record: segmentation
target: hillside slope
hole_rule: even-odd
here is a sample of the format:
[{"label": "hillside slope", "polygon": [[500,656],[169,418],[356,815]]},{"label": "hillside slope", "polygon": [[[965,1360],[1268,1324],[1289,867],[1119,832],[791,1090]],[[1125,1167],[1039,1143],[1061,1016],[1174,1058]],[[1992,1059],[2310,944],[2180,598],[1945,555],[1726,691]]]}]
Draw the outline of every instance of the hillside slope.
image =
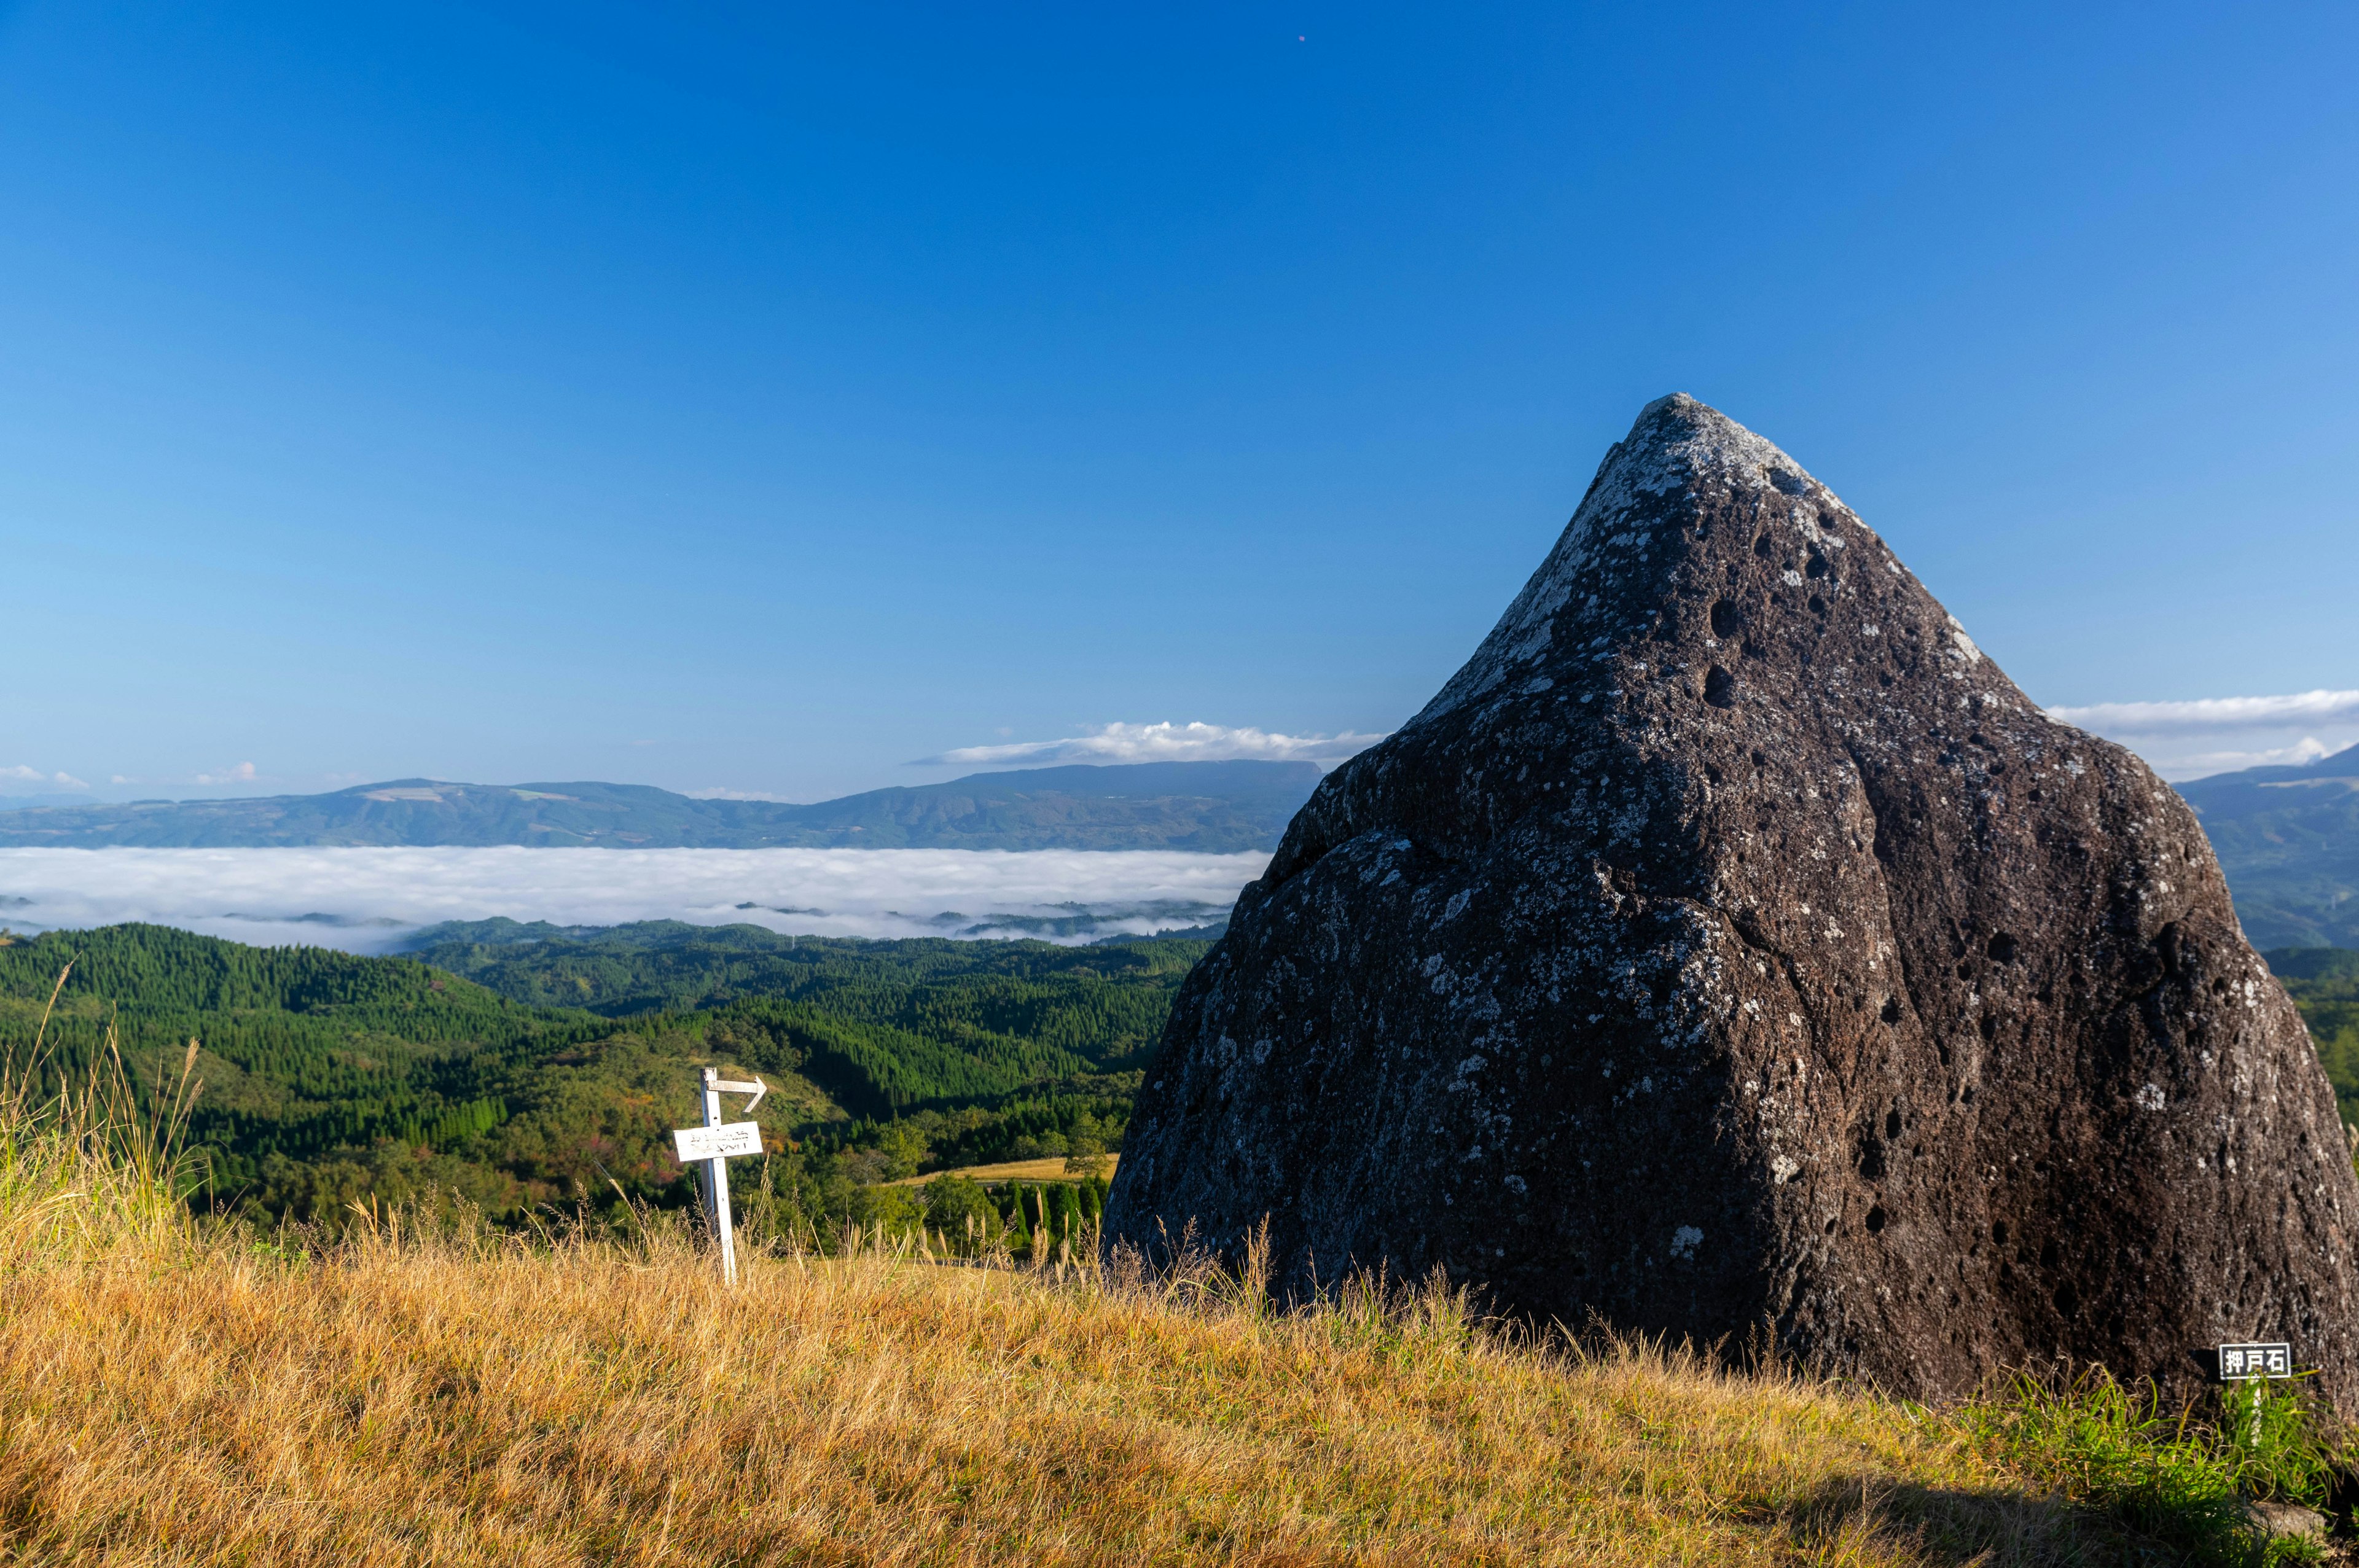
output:
[{"label": "hillside slope", "polygon": [[1163,849],[1225,853],[1270,849],[1321,776],[1314,763],[1234,761],[1046,768],[977,774],[943,784],[878,790],[810,805],[694,798],[647,786],[584,782],[490,785],[413,779],[366,784],[323,795],[46,807],[0,812],[0,847],[94,848],[118,847],[493,846],[641,848],[942,848],[977,849]]},{"label": "hillside slope", "polygon": [[1993,1536],[2012,1509],[1971,1498],[1988,1472],[1886,1406],[1823,1390],[1737,1384],[1645,1362],[1563,1375],[1545,1360],[1465,1344],[1450,1333],[1261,1322],[1051,1286],[1028,1275],[904,1266],[753,1264],[735,1295],[718,1292],[682,1249],[644,1264],[622,1253],[472,1257],[382,1247],[301,1270],[259,1268],[227,1252],[174,1269],[38,1272],[0,1318],[0,1415],[11,1433],[0,1523],[24,1563],[520,1563],[1376,1564],[1926,1563],[1907,1540],[1931,1497]]},{"label": "hillside slope", "polygon": [[2215,1524],[2231,1483],[2214,1460],[2190,1504],[2184,1465],[2145,1514],[2178,1539],[2138,1541],[2100,1516],[2055,1502],[1984,1422],[1635,1347],[1581,1357],[1488,1330],[1453,1296],[1357,1292],[1308,1313],[1272,1314],[1252,1283],[1192,1273],[1160,1281],[1088,1266],[1016,1270],[1004,1253],[948,1269],[914,1246],[830,1258],[769,1249],[752,1232],[738,1289],[723,1290],[690,1238],[660,1217],[620,1241],[578,1234],[524,1248],[462,1229],[436,1236],[406,1214],[322,1249],[315,1237],[193,1225],[152,1178],[109,1162],[106,1139],[0,1123],[0,1266],[12,1283],[0,1325],[0,1534],[12,1563],[134,1564],[587,1563],[1290,1564],[1835,1563],[1876,1567],[2246,1560],[2248,1539]]},{"label": "hillside slope", "polygon": [[[219,1202],[337,1221],[349,1202],[456,1191],[504,1222],[551,1202],[613,1210],[619,1199],[676,1208],[689,1200],[669,1133],[697,1119],[695,1069],[710,1062],[762,1073],[774,1088],[756,1115],[779,1146],[804,1144],[769,1170],[779,1198],[811,1225],[865,1214],[860,1188],[914,1171],[1118,1143],[1140,1062],[1201,943],[1145,942],[1072,950],[1038,943],[797,941],[746,928],[660,927],[599,940],[448,944],[438,956],[495,980],[512,998],[410,957],[360,957],[321,948],[256,948],[158,926],[129,925],[0,941],[0,1067],[36,1074],[36,1098],[51,1097],[107,1059],[110,1030],[145,1104],[178,1069],[191,1039],[201,1089],[189,1127]],[[42,1022],[52,986],[71,963],[55,1013]]]},{"label": "hillside slope", "polygon": [[2228,881],[2240,920],[2256,947],[2359,946],[2359,746],[2306,765],[2256,768],[2181,784],[2175,787],[2197,812]]}]

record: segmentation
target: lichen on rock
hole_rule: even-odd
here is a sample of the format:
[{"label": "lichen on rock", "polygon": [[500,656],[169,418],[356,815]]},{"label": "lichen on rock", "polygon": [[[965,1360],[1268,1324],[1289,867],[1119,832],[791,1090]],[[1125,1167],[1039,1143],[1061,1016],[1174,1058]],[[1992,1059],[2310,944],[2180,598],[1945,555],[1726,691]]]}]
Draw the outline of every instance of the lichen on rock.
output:
[{"label": "lichen on rock", "polygon": [[2218,1341],[2288,1338],[2344,1410],[2359,1410],[2359,1308],[2351,1254],[2359,1195],[2329,1089],[2296,1011],[2244,937],[2193,813],[2128,752],[2046,718],[1845,505],[1776,447],[1690,398],[1652,403],[1606,460],[1561,538],[1477,652],[1408,726],[1324,779],[1180,997],[1140,1097],[1107,1211],[1108,1238],[1158,1250],[1186,1230],[1227,1251],[1266,1218],[1278,1290],[1299,1295],[1359,1270],[1447,1276],[1527,1318],[1774,1347],[1806,1365],[1916,1395],[1962,1392],[1995,1367],[2063,1355],[2191,1392]]}]

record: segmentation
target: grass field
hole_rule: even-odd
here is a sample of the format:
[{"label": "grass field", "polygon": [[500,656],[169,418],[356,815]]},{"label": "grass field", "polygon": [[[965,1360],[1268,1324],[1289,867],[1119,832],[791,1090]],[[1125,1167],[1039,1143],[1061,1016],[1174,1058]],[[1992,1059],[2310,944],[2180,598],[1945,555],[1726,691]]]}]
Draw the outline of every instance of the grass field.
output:
[{"label": "grass field", "polygon": [[375,1216],[330,1244],[191,1219],[174,1194],[168,1116],[142,1128],[98,1093],[40,1110],[0,1107],[0,1559],[12,1563],[230,1564],[2035,1563],[2256,1560],[2223,1456],[2076,1393],[1935,1411],[1771,1372],[1744,1373],[1632,1344],[1542,1345],[1479,1323],[1447,1292],[1351,1288],[1312,1310],[1276,1312],[1248,1272],[944,1266],[912,1252],[849,1245],[833,1257],[757,1252],[730,1292],[690,1236],[657,1217],[632,1241],[461,1227],[418,1235],[397,1216]]},{"label": "grass field", "polygon": [[[922,1186],[940,1176],[967,1179],[982,1184],[996,1184],[1009,1181],[1038,1182],[1079,1180],[1069,1169],[1065,1158],[1056,1157],[967,1166],[901,1178],[886,1185]],[[1103,1176],[1110,1181],[1118,1168],[1119,1155],[1103,1156]]]},{"label": "grass field", "polygon": [[0,1520],[13,1561],[145,1563],[1423,1563],[1962,1561],[1989,1545],[2012,1561],[2042,1560],[2073,1535],[2060,1510],[2018,1502],[1964,1441],[1889,1406],[1777,1379],[1733,1379],[1643,1352],[1578,1362],[1485,1343],[1439,1300],[1391,1314],[1346,1307],[1300,1319],[1082,1278],[930,1266],[890,1257],[758,1263],[725,1295],[690,1253],[406,1241],[386,1231],[307,1263],[221,1251],[37,1270],[16,1279],[0,1337],[0,1398],[8,1460],[0,1477]]}]

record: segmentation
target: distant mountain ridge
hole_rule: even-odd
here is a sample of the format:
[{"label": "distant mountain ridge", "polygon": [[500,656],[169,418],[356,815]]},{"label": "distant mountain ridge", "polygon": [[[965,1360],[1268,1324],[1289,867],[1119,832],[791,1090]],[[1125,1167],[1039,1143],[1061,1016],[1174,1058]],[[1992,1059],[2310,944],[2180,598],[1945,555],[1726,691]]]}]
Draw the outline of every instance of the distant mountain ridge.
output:
[{"label": "distant mountain ridge", "polygon": [[1229,761],[1065,766],[975,774],[942,784],[882,789],[809,805],[690,797],[650,786],[580,782],[491,785],[417,779],[387,781],[321,795],[0,810],[0,847],[111,848],[554,846],[618,848],[946,848],[973,849],[1163,849],[1218,853],[1271,849],[1321,775],[1309,762]]},{"label": "distant mountain ridge", "polygon": [[2359,947],[2359,745],[2308,764],[2249,769],[2179,784],[2179,792],[2195,808],[2227,877],[2240,920],[2256,947]]}]

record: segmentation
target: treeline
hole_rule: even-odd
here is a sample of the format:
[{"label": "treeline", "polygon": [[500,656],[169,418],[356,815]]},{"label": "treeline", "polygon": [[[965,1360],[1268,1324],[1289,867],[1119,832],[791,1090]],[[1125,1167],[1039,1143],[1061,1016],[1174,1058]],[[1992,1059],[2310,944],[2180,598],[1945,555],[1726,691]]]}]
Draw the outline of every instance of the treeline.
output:
[{"label": "treeline", "polygon": [[930,1109],[885,1121],[860,1120],[811,1131],[802,1141],[815,1152],[870,1161],[868,1180],[888,1182],[939,1169],[1050,1158],[1089,1159],[1119,1150],[1137,1086],[1136,1074],[1073,1081],[1060,1092],[1023,1096],[1003,1102],[942,1110]]},{"label": "treeline", "polygon": [[1060,1246],[1072,1245],[1092,1234],[1102,1217],[1107,1184],[1103,1176],[990,1183],[946,1173],[923,1183],[862,1184],[840,1157],[803,1147],[773,1154],[733,1182],[733,1201],[740,1206],[750,1237],[827,1247],[846,1234],[881,1231],[890,1237],[922,1238],[932,1249],[969,1258],[1005,1249],[1021,1258],[1046,1262]]},{"label": "treeline", "polygon": [[1211,946],[1207,941],[1168,939],[1067,947],[1030,942],[916,939],[877,941],[781,935],[754,925],[708,927],[676,922],[646,922],[607,928],[573,928],[497,920],[437,925],[419,933],[408,955],[527,1004],[584,1008],[609,1016],[709,1008],[748,998],[826,1001],[832,1011],[877,1022],[929,1018],[1038,1034],[1070,1050],[1093,1049],[1136,1033],[1148,1016],[1134,1004],[1141,984],[1167,994]]}]

